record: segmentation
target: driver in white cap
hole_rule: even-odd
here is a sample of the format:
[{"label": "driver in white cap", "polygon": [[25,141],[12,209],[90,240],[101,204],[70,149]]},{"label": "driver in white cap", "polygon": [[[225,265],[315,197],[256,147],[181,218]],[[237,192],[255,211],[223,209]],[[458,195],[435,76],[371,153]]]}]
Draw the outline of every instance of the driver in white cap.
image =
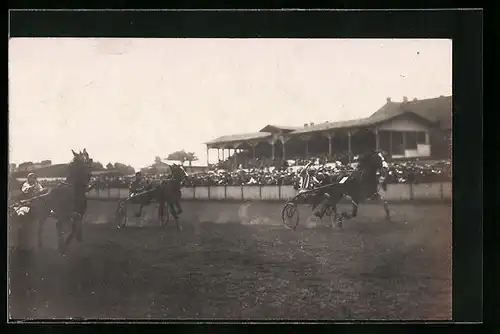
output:
[{"label": "driver in white cap", "polygon": [[44,190],[43,186],[40,183],[37,179],[36,175],[33,173],[29,173],[27,180],[22,186],[21,189],[22,192],[25,197],[32,197],[37,195],[43,192]]}]

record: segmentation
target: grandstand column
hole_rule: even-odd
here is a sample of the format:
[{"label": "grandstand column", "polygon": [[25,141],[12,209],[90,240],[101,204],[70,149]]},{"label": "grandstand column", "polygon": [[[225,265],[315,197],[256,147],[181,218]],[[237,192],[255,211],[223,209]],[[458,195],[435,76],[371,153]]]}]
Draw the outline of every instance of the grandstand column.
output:
[{"label": "grandstand column", "polygon": [[286,142],[290,140],[290,137],[280,136],[280,140],[282,144],[282,159],[285,160],[286,160],[286,150],[285,146]]},{"label": "grandstand column", "polygon": [[389,153],[391,158],[392,158],[393,144],[393,142],[392,131],[389,131]]},{"label": "grandstand column", "polygon": [[402,133],[403,149],[403,154],[404,154],[407,147],[406,138],[406,131],[403,131]]},{"label": "grandstand column", "polygon": [[375,131],[376,147],[377,152],[380,148],[380,141],[378,127],[375,127]]},{"label": "grandstand column", "polygon": [[328,146],[329,144],[328,151],[329,157],[333,156],[332,155],[332,140],[334,136],[334,133],[325,133],[324,136],[328,138]]},{"label": "grandstand column", "polygon": [[221,149],[217,148],[217,152],[218,162],[220,162],[220,150]]},{"label": "grandstand column", "polygon": [[307,135],[302,135],[304,136],[300,136],[300,139],[304,141],[305,141],[305,152],[306,160],[309,156],[309,145],[308,143],[311,138],[311,136]]},{"label": "grandstand column", "polygon": [[275,148],[276,138],[274,137],[268,140],[269,144],[271,144],[272,152],[272,158],[274,161],[275,157]]},{"label": "grandstand column", "polygon": [[351,141],[352,132],[350,131],[347,132],[348,136],[348,150],[349,162],[353,161],[352,160],[352,156]]},{"label": "grandstand column", "polygon": [[209,148],[207,144],[207,150],[206,148],[207,152],[207,168],[209,165]]}]

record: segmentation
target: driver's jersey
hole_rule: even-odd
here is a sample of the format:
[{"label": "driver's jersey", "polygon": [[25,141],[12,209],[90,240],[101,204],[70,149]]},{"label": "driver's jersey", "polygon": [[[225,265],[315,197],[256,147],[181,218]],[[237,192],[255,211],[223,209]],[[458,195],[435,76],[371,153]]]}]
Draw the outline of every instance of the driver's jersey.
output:
[{"label": "driver's jersey", "polygon": [[299,191],[301,192],[313,189],[315,185],[319,185],[320,183],[314,176],[310,175],[309,170],[309,168],[311,164],[309,164],[302,170],[301,175],[299,182]]},{"label": "driver's jersey", "polygon": [[43,186],[37,181],[36,181],[32,184],[30,184],[27,180],[22,186],[21,190],[24,195],[30,197],[34,196],[40,193],[44,190]]},{"label": "driver's jersey", "polygon": [[131,184],[129,189],[131,194],[135,194],[144,191],[145,184],[144,183],[141,179],[141,181],[137,180],[134,180]]}]

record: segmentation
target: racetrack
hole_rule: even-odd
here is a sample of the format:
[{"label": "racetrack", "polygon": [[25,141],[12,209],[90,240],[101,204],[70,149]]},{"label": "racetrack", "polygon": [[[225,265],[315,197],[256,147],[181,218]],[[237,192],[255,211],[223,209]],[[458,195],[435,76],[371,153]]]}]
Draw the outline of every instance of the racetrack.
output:
[{"label": "racetrack", "polygon": [[[111,223],[116,202],[91,202],[85,219],[84,242],[73,244],[67,257],[63,258],[55,252],[55,231],[52,223],[48,223],[44,235],[47,248],[27,257],[14,250],[10,254],[10,289],[9,307],[11,318],[84,318],[239,319],[320,319],[324,320],[377,319],[451,319],[451,205],[429,205],[395,204],[391,206],[394,222],[385,222],[382,206],[373,204],[360,205],[358,218],[345,222],[343,229],[332,229],[308,218],[311,210],[304,206],[300,211],[302,223],[295,232],[283,229],[279,220],[282,204],[260,202],[243,204],[215,202],[185,202],[181,222],[185,230],[178,233],[172,223],[165,228],[157,227],[154,215],[154,205],[146,211],[150,219],[139,226],[118,230]],[[341,210],[351,210],[346,204]],[[10,241],[15,239],[12,231]]]}]

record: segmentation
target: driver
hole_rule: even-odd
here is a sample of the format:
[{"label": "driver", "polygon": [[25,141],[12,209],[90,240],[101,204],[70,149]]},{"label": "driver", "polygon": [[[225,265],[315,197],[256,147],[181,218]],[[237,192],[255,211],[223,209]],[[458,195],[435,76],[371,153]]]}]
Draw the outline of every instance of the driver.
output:
[{"label": "driver", "polygon": [[27,180],[22,186],[21,189],[23,196],[23,197],[30,198],[28,197],[33,197],[45,191],[44,190],[44,189],[40,182],[37,179],[36,175],[33,173],[29,173]]},{"label": "driver", "polygon": [[312,189],[316,186],[320,184],[320,182],[316,179],[315,175],[314,170],[310,170],[310,168],[314,162],[310,161],[302,170],[300,173],[299,189],[299,193],[302,193]]},{"label": "driver", "polygon": [[133,182],[131,183],[130,188],[130,195],[131,197],[138,194],[138,193],[143,192],[145,187],[142,175],[139,171],[135,174],[135,178]]}]

